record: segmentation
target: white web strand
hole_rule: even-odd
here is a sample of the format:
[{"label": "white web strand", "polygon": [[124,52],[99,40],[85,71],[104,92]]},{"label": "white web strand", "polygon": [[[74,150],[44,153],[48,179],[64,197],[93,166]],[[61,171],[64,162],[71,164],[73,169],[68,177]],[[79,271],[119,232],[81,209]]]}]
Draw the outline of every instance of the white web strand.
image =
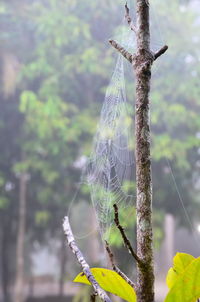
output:
[{"label": "white web strand", "polygon": [[173,182],[178,196],[178,198],[183,209],[184,213],[185,216],[187,221],[192,234],[193,234],[194,240],[196,241],[199,251],[200,249],[200,244],[198,236],[197,237],[196,232],[194,226],[186,208],[184,204],[183,198],[181,193],[178,187],[172,168],[168,159],[166,158],[167,165],[168,165]]}]

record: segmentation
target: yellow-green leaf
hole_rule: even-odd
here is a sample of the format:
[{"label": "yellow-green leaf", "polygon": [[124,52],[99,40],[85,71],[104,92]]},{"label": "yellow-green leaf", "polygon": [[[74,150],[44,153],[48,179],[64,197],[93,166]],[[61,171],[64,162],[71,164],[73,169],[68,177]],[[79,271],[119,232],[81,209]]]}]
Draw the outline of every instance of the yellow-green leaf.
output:
[{"label": "yellow-green leaf", "polygon": [[[102,289],[116,295],[129,302],[136,302],[136,295],[134,289],[120,276],[114,271],[108,269],[102,268],[92,268],[91,271],[96,280],[99,284]],[[91,285],[90,283],[83,273],[81,273],[77,275],[77,277],[72,281]]]},{"label": "yellow-green leaf", "polygon": [[184,253],[177,253],[173,259],[173,267],[169,269],[166,279],[166,282],[169,288],[170,289],[171,289],[177,280],[177,279],[185,270],[190,263],[195,259],[192,255]]},{"label": "yellow-green leaf", "polygon": [[169,292],[165,300],[165,302],[195,302],[199,297],[200,299],[200,257],[191,262],[186,268],[184,272],[180,275]]}]

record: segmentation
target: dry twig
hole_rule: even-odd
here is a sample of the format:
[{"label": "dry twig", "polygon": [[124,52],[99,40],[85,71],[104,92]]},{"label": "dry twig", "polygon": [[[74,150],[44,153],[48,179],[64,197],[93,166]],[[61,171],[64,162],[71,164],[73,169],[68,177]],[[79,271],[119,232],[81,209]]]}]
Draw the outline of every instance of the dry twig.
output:
[{"label": "dry twig", "polygon": [[130,53],[120,45],[120,44],[113,40],[109,40],[109,43],[117,50],[131,63],[132,63],[133,57],[134,56]]},{"label": "dry twig", "polygon": [[102,301],[107,302],[112,302],[105,292],[99,285],[92,274],[92,273],[88,264],[84,258],[83,254],[81,252],[75,242],[75,241],[71,228],[68,217],[64,217],[63,225],[63,229],[65,234],[66,235],[68,244],[72,251],[75,255],[80,265],[82,266],[83,272],[93,287],[95,292],[100,298]]},{"label": "dry twig", "polygon": [[[131,63],[133,63],[134,59],[135,59],[135,55],[130,53],[131,52],[129,52],[117,42],[116,41],[111,39],[110,41],[109,39],[109,43],[118,51]],[[158,58],[162,55],[167,51],[168,47],[167,45],[164,45],[162,48],[155,53],[151,53],[153,54],[153,61],[157,60],[157,58]]]},{"label": "dry twig", "polygon": [[131,286],[132,286],[135,290],[136,286],[126,275],[126,274],[121,271],[115,264],[114,260],[114,256],[107,241],[105,241],[106,245],[106,250],[108,254],[111,264],[112,267],[115,272],[119,275]]},{"label": "dry twig", "polygon": [[114,221],[121,234],[123,240],[125,245],[130,253],[139,265],[142,265],[142,261],[141,260],[137,255],[133,249],[131,245],[130,241],[126,235],[123,228],[120,224],[119,219],[118,208],[116,204],[113,205],[114,209],[114,214],[115,216]]},{"label": "dry twig", "polygon": [[125,12],[125,17],[129,26],[130,26],[130,29],[136,33],[137,33],[136,27],[135,27],[134,23],[133,23],[129,13],[129,9],[127,3],[125,5],[125,10],[126,14]]}]

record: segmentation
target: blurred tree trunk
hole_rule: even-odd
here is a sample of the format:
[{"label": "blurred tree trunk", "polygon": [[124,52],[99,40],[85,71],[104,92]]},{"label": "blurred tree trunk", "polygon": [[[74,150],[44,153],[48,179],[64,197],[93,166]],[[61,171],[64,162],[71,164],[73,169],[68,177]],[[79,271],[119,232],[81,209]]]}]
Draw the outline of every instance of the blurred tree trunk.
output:
[{"label": "blurred tree trunk", "polygon": [[24,245],[25,239],[26,217],[26,206],[27,188],[27,184],[28,176],[27,174],[23,172],[20,176],[19,183],[20,181],[19,188],[19,210],[18,227],[17,240],[16,261],[16,272],[15,287],[15,291],[14,295],[15,299],[14,302],[23,302],[24,300]]},{"label": "blurred tree trunk", "polygon": [[10,302],[10,296],[9,287],[10,283],[9,268],[9,262],[8,258],[9,252],[9,241],[8,243],[9,237],[9,228],[6,228],[6,227],[2,229],[1,236],[1,277],[2,285],[3,301],[6,302]]},{"label": "blurred tree trunk", "polygon": [[66,244],[65,237],[62,233],[63,236],[61,238],[60,257],[60,270],[59,287],[59,296],[62,297],[64,296],[64,283],[65,275],[66,259],[67,261],[65,247]]},{"label": "blurred tree trunk", "polygon": [[175,225],[175,219],[173,215],[168,213],[165,216],[164,226],[165,232],[164,248],[166,256],[165,259],[166,270],[168,270],[171,266],[171,262],[173,258],[175,251],[174,243]]},{"label": "blurred tree trunk", "polygon": [[28,296],[30,297],[34,297],[34,276],[31,276],[29,280],[29,285]]},{"label": "blurred tree trunk", "polygon": [[7,98],[14,95],[16,88],[17,82],[17,78],[20,68],[20,64],[17,58],[14,54],[7,51],[2,55],[3,62],[2,71],[2,87],[4,98]]}]

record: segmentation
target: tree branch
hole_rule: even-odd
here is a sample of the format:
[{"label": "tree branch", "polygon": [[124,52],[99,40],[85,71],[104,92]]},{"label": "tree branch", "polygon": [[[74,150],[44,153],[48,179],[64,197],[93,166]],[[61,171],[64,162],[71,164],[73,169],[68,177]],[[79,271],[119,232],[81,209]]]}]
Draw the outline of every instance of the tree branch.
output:
[{"label": "tree branch", "polygon": [[75,241],[71,228],[68,217],[66,217],[68,216],[64,217],[63,225],[63,229],[65,234],[66,235],[68,244],[72,251],[75,255],[80,265],[82,266],[83,272],[93,287],[95,292],[100,298],[102,301],[107,302],[112,302],[105,292],[106,291],[102,290],[98,283],[95,279],[91,272],[90,268],[84,257],[79,249],[76,244]]},{"label": "tree branch", "polygon": [[164,46],[158,51],[154,54],[154,61],[163,54],[167,51],[168,47],[166,44],[165,46]]},{"label": "tree branch", "polygon": [[129,26],[130,26],[130,29],[136,33],[137,33],[136,27],[135,27],[134,23],[133,23],[129,13],[129,9],[126,1],[125,8],[125,13],[126,11],[125,16],[125,17]]},{"label": "tree branch", "polygon": [[119,219],[118,208],[116,204],[113,205],[114,209],[114,214],[115,216],[114,221],[121,234],[123,240],[126,247],[138,264],[141,265],[143,264],[141,260],[137,255],[133,249],[130,242],[125,233],[123,228],[120,224]]},{"label": "tree branch", "polygon": [[114,256],[107,241],[105,241],[106,245],[106,250],[108,254],[111,264],[112,267],[114,271],[124,279],[129,285],[135,289],[136,289],[136,285],[130,280],[126,274],[121,271],[115,264],[114,260]]},{"label": "tree branch", "polygon": [[109,40],[109,43],[123,55],[131,64],[133,60],[133,55],[130,53],[120,45],[120,44],[113,40]]}]

